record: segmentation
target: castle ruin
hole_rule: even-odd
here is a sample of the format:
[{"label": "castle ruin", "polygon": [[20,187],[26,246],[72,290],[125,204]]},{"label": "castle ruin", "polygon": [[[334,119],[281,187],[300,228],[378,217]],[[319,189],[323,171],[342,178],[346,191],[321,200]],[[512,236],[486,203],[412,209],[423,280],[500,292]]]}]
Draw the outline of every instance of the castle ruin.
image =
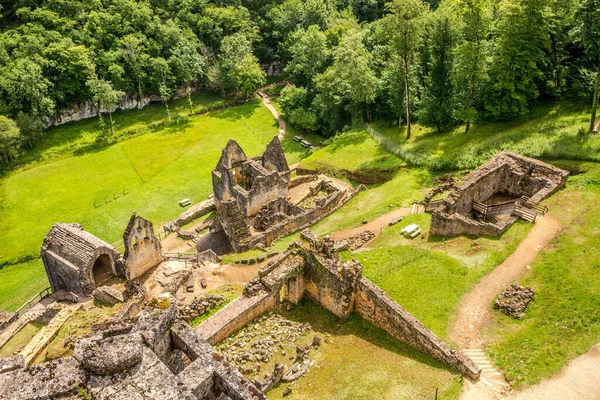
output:
[{"label": "castle ruin", "polygon": [[[436,203],[427,201],[427,205],[433,211],[430,231],[430,235],[445,236],[454,236],[466,234],[476,235],[499,236],[520,218],[533,222],[538,214],[544,214],[547,210],[537,204],[565,185],[569,173],[546,163],[510,152],[502,152],[493,157],[485,164],[470,174],[460,186],[453,186],[448,197]],[[443,184],[445,189],[449,188],[448,184]]]}]

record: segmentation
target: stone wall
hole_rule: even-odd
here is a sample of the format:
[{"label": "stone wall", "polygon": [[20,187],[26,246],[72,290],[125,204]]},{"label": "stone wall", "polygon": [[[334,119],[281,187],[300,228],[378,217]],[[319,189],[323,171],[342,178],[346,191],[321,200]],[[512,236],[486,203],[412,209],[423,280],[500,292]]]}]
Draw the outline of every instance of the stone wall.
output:
[{"label": "stone wall", "polygon": [[469,358],[449,346],[366,278],[362,278],[362,265],[356,261],[343,262],[333,250],[333,242],[319,239],[306,229],[301,236],[303,242],[296,242],[278,258],[259,270],[258,277],[252,280],[244,290],[244,294],[196,328],[197,335],[214,345],[224,339],[266,311],[276,309],[284,300],[296,303],[303,297],[311,299],[340,318],[347,318],[352,312],[356,312],[374,325],[385,330],[397,339],[414,347],[438,359],[472,378],[477,378],[481,371]]},{"label": "stone wall", "polygon": [[251,297],[241,296],[236,299],[217,312],[209,319],[200,324],[195,330],[199,337],[213,345],[223,340],[233,333],[241,328],[258,316],[267,311],[275,309],[278,303],[279,292],[273,292],[271,293],[261,293]]},{"label": "stone wall", "polygon": [[427,328],[419,321],[394,301],[382,290],[367,279],[363,277],[358,280],[357,292],[355,302],[355,310],[362,317],[376,326],[385,330],[397,339],[438,359],[455,368],[468,377],[475,379],[479,377],[481,369],[462,353],[453,349]]},{"label": "stone wall", "polygon": [[199,203],[191,207],[178,216],[177,218],[164,224],[163,228],[166,233],[170,232],[174,232],[183,226],[203,216],[208,214],[216,209],[215,203],[213,198],[210,198]]},{"label": "stone wall", "polygon": [[494,223],[474,221],[472,213],[474,202],[484,203],[496,194],[504,194],[516,199],[523,197],[529,197],[531,203],[535,205],[565,185],[568,176],[568,172],[534,159],[528,158],[511,152],[502,152],[493,157],[485,164],[469,175],[461,185],[456,187],[442,203],[441,207],[433,211],[430,235],[451,236],[466,234],[498,236],[505,232],[518,218],[513,217]]},{"label": "stone wall", "polygon": [[498,236],[507,231],[510,227],[518,218],[513,216],[509,217],[500,223],[496,224],[478,221],[460,214],[454,214],[450,215],[445,213],[440,212],[435,214],[435,218],[432,218],[430,228],[430,234],[438,236],[452,236],[468,234],[478,236]]},{"label": "stone wall", "polygon": [[125,252],[124,256],[126,265],[126,279],[135,279],[143,275],[149,270],[159,264],[163,261],[161,246],[160,242],[155,235],[152,223],[145,219],[138,216],[134,213],[132,216],[123,236]]},{"label": "stone wall", "polygon": [[310,251],[305,251],[305,259],[306,257],[304,292],[306,296],[321,305],[339,318],[346,318],[352,312],[357,282],[362,273],[362,265],[355,261],[350,261],[345,263],[335,262],[326,259]]}]

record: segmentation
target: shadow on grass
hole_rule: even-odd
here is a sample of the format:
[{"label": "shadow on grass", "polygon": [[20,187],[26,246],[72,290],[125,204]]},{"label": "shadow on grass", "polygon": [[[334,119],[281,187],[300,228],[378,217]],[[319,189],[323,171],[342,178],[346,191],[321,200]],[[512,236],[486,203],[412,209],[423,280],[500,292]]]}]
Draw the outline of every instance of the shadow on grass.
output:
[{"label": "shadow on grass", "polygon": [[236,107],[232,107],[223,109],[213,114],[213,117],[231,122],[239,121],[237,120],[250,118],[254,113],[256,109],[260,107],[260,103],[258,100],[254,100]]},{"label": "shadow on grass", "polygon": [[410,346],[399,341],[382,329],[376,327],[360,317],[358,314],[353,313],[345,320],[341,320],[327,310],[310,300],[303,299],[290,311],[280,311],[281,315],[291,321],[305,323],[309,323],[315,331],[323,334],[328,333],[334,336],[353,335],[376,346],[399,355],[427,365],[433,368],[447,370],[454,373],[454,370],[430,356]]}]

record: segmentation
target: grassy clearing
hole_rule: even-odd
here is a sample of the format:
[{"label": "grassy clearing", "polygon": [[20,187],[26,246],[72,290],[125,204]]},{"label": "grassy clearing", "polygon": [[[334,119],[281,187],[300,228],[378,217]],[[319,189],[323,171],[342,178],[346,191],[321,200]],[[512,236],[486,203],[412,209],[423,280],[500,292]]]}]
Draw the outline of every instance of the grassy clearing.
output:
[{"label": "grassy clearing", "polygon": [[31,298],[49,285],[41,258],[28,262],[7,267],[0,270],[0,309],[14,311]]},{"label": "grassy clearing", "polygon": [[588,106],[578,102],[563,102],[542,105],[527,115],[510,123],[497,123],[474,126],[468,133],[464,134],[464,127],[459,127],[448,133],[439,134],[434,130],[419,126],[415,126],[414,135],[409,141],[405,141],[404,136],[396,126],[383,122],[373,124],[375,129],[389,139],[401,145],[414,156],[415,164],[437,170],[461,170],[474,168],[488,160],[491,156],[502,150],[508,150],[532,157],[545,159],[563,159],[599,161],[600,136],[586,134],[589,125]]},{"label": "grassy clearing", "polygon": [[291,311],[281,313],[286,318],[295,322],[310,323],[313,331],[323,338],[329,332],[328,344],[324,341],[319,349],[311,350],[310,357],[317,362],[305,376],[293,383],[283,383],[268,392],[268,398],[281,399],[286,388],[291,387],[293,391],[286,399],[428,399],[434,398],[435,389],[439,387],[440,399],[456,398],[460,389],[460,378],[454,375],[440,362],[397,341],[382,330],[376,328],[356,315],[351,315],[346,321],[342,322],[330,313],[309,301],[303,301]]},{"label": "grassy clearing", "polygon": [[240,296],[243,290],[243,285],[235,284],[226,284],[218,288],[207,293],[208,294],[217,294],[223,296],[225,300],[221,305],[215,308],[211,309],[189,322],[190,326],[194,328],[194,327],[198,326],[201,322],[209,318],[236,298]]},{"label": "grassy clearing", "polygon": [[[406,216],[401,223],[385,229],[382,235],[369,245],[370,250],[351,253],[342,253],[344,259],[356,258],[364,265],[363,274],[384,290],[387,294],[404,307],[436,334],[447,340],[447,332],[459,301],[479,280],[512,253],[529,231],[530,225],[518,223],[500,238],[477,238],[459,237],[448,239],[429,238],[428,233],[431,217],[425,214]],[[403,228],[415,222],[424,232],[424,238],[406,239],[399,233]]]},{"label": "grassy clearing", "polygon": [[404,162],[377,145],[369,136],[364,129],[356,129],[336,136],[326,141],[327,145],[316,150],[300,164],[300,168],[346,177],[358,182],[369,183],[382,183],[392,178],[399,169],[406,166]]},{"label": "grassy clearing", "polygon": [[[83,153],[98,146],[98,140],[102,136],[96,117],[83,120],[51,128],[45,132],[45,137],[35,147],[20,158],[19,163],[26,164],[46,162]],[[153,103],[141,110],[134,110],[118,111],[113,113],[114,125],[114,136],[110,139],[117,142],[140,134],[158,131],[167,121],[167,115],[165,106],[159,103]],[[232,102],[212,93],[201,93],[192,96],[195,114],[201,112],[208,108],[222,106]],[[189,109],[186,98],[169,102],[172,118],[174,119],[188,117]],[[108,115],[105,115],[105,123],[108,123]]]},{"label": "grassy clearing", "polygon": [[592,345],[600,341],[600,263],[598,259],[598,236],[600,232],[600,220],[596,217],[600,211],[598,199],[600,195],[600,168],[595,164],[590,171],[571,178],[565,190],[549,202],[555,212],[550,211],[564,225],[564,230],[551,246],[540,254],[532,265],[532,270],[520,283],[534,288],[536,294],[533,301],[527,309],[523,320],[514,320],[496,311],[493,327],[487,332],[489,345],[488,350],[494,361],[504,372],[516,389],[531,385],[556,374],[572,359],[588,351]]}]

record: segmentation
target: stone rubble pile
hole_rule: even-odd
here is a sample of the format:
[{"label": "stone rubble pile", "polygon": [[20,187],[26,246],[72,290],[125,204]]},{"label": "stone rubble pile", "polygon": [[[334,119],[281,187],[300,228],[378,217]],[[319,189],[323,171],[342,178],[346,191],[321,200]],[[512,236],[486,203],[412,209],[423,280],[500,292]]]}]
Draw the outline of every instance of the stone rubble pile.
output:
[{"label": "stone rubble pile", "polygon": [[[270,313],[258,318],[234,335],[224,341],[218,350],[226,357],[226,359],[246,375],[253,374],[258,374],[261,370],[265,371],[266,365],[277,356],[276,360],[284,360],[294,363],[289,368],[283,367],[286,374],[292,373],[295,380],[306,373],[310,364],[308,357],[310,349],[319,347],[321,343],[321,338],[315,335],[310,342],[310,336],[313,327],[308,323],[292,322],[277,314]],[[268,385],[273,386],[274,375],[279,380],[284,376],[280,364],[276,364],[276,374],[265,374],[265,379],[263,383],[258,382],[261,386]],[[307,346],[299,346],[296,342],[308,336],[303,342],[309,340]]]},{"label": "stone rubble pile", "polygon": [[514,283],[497,297],[494,303],[495,308],[508,315],[521,320],[524,316],[524,311],[534,296],[534,292],[532,288],[522,286],[516,283]]},{"label": "stone rubble pile", "polygon": [[185,305],[179,307],[179,314],[184,320],[188,322],[194,319],[210,310],[215,308],[222,304],[225,300],[223,296],[216,294],[207,294],[207,295],[195,297],[189,304]]},{"label": "stone rubble pile", "polygon": [[368,231],[361,232],[344,239],[336,240],[334,244],[334,249],[339,252],[340,251],[347,250],[354,251],[362,247],[376,236],[372,231]]}]

